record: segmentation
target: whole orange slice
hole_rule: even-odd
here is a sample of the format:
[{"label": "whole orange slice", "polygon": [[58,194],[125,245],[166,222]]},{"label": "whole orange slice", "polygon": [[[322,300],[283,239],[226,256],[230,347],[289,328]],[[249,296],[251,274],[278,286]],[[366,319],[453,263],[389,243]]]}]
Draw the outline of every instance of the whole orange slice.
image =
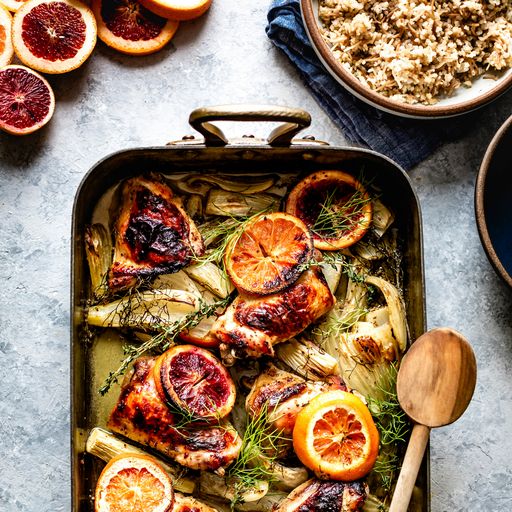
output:
[{"label": "whole orange slice", "polygon": [[14,53],[11,37],[12,17],[9,11],[4,7],[0,3],[0,67],[3,67],[9,64],[12,60]]},{"label": "whole orange slice", "polygon": [[178,21],[170,21],[148,10],[136,0],[92,0],[92,8],[98,24],[98,37],[106,44],[112,48],[123,53],[133,55],[146,55],[158,51],[172,39],[179,25]]},{"label": "whole orange slice", "polygon": [[303,464],[316,473],[319,478],[326,478],[335,480],[352,481],[361,478],[370,472],[373,467],[378,454],[379,442],[379,434],[370,412],[361,399],[351,393],[337,390],[324,393],[312,399],[310,403],[299,412],[293,432],[293,444],[295,452]]},{"label": "whole orange slice", "polygon": [[287,212],[300,218],[311,229],[315,247],[321,250],[338,250],[354,244],[364,236],[371,225],[373,212],[371,199],[362,183],[350,174],[336,170],[327,170],[313,173],[302,180],[292,189],[288,197],[285,208]]},{"label": "whole orange slice", "polygon": [[163,17],[174,20],[183,21],[194,19],[204,14],[209,8],[213,0],[141,0],[144,6],[148,9]]},{"label": "whole orange slice", "polygon": [[174,502],[174,496],[171,479],[153,457],[143,455],[129,454],[116,457],[110,460],[101,473],[96,486],[95,497],[95,512],[167,512],[171,510]]},{"label": "whole orange slice", "polygon": [[294,216],[280,212],[266,214],[262,214],[251,220],[240,235],[235,237],[227,244],[224,260],[226,270],[236,288],[240,291],[251,294],[263,295],[275,293],[294,283],[304,270],[304,265],[310,261],[313,253],[313,243],[309,229],[301,220]]},{"label": "whole orange slice", "polygon": [[177,345],[164,352],[157,360],[153,371],[157,389],[162,399],[174,403],[179,409],[189,413],[196,418],[206,420],[223,418],[231,412],[236,398],[236,391],[234,383],[229,373],[219,360],[210,351],[191,345]]},{"label": "whole orange slice", "polygon": [[15,52],[18,58],[26,65],[31,68],[44,73],[55,74],[65,73],[80,67],[92,52],[96,43],[97,35],[96,21],[92,12],[86,5],[77,0],[28,0],[17,11],[14,17],[12,29],[12,38]]}]

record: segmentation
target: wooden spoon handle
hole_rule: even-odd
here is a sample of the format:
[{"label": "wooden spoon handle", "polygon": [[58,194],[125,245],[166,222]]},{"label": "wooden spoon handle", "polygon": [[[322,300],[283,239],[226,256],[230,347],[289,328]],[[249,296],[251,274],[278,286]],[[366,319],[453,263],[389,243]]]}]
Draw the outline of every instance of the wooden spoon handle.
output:
[{"label": "wooden spoon handle", "polygon": [[401,469],[389,510],[389,512],[406,512],[408,508],[414,486],[423,457],[428,441],[430,432],[430,428],[420,424],[415,424],[412,431],[409,443]]}]

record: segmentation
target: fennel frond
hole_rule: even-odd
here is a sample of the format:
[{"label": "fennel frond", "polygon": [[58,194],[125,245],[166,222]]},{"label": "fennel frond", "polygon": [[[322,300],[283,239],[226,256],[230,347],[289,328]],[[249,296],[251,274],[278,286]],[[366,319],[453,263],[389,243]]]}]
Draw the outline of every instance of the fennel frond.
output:
[{"label": "fennel frond", "polygon": [[331,238],[336,237],[345,232],[350,231],[357,227],[361,223],[366,222],[363,210],[367,204],[371,203],[371,197],[362,190],[355,190],[348,198],[342,197],[343,202],[340,203],[339,192],[338,188],[335,188],[329,192],[320,206],[320,211],[316,220],[311,229],[313,233],[322,238]]},{"label": "fennel frond", "polygon": [[257,487],[262,480],[270,483],[276,480],[271,466],[275,461],[278,453],[282,451],[289,440],[282,433],[271,426],[268,420],[268,401],[258,414],[248,419],[243,437],[241,450],[237,458],[227,471],[227,481],[233,484],[235,491],[231,505],[233,509],[247,490]]}]

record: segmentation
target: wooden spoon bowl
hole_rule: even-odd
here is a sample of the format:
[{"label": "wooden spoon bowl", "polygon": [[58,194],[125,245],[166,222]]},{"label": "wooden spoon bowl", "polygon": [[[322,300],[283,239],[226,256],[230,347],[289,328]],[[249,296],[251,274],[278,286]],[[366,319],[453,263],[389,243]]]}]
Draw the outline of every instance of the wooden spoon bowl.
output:
[{"label": "wooden spoon bowl", "polygon": [[398,373],[397,384],[397,394],[401,407],[415,423],[389,511],[394,512],[403,512],[407,510],[413,488],[428,440],[431,428],[447,425],[457,420],[463,413],[471,401],[476,383],[477,368],[475,356],[470,344],[462,335],[451,329],[440,328],[429,331],[417,339],[404,357]]}]

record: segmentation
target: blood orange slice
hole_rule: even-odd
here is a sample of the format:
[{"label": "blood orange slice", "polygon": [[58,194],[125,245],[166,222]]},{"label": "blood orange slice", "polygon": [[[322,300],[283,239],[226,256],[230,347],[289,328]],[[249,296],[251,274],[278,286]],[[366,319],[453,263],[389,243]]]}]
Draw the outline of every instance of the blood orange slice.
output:
[{"label": "blood orange slice", "polygon": [[55,105],[54,94],[48,82],[37,73],[23,66],[15,65],[10,65],[0,70],[0,129],[15,135],[24,135],[34,132],[46,124],[52,117]]},{"label": "blood orange slice", "polygon": [[129,454],[115,457],[109,461],[101,473],[96,486],[95,497],[95,512],[169,512],[174,504],[174,496],[171,479],[153,457],[135,454]]},{"label": "blood orange slice", "polygon": [[15,53],[22,62],[28,66],[41,72],[53,74],[65,73],[75,69],[82,65],[92,52],[96,42],[96,23],[93,13],[88,7],[77,0],[29,0],[19,8],[14,17],[12,36]]},{"label": "blood orange slice", "polygon": [[291,190],[286,203],[286,211],[302,219],[311,230],[313,235],[314,244],[317,249],[330,251],[337,250],[353,245],[365,235],[372,222],[373,211],[371,199],[362,183],[350,174],[336,170],[327,170],[313,173],[302,180]]},{"label": "blood orange slice", "polygon": [[318,477],[346,481],[352,481],[361,478],[371,471],[378,455],[379,443],[379,434],[370,412],[361,399],[350,393],[339,390],[324,392],[312,399],[310,403],[298,413],[293,432],[293,445],[296,454],[304,465],[315,472]]},{"label": "blood orange slice", "polygon": [[198,17],[205,13],[209,8],[213,0],[141,0],[141,3],[153,12],[169,19],[184,21],[193,19]]},{"label": "blood orange slice", "polygon": [[136,0],[93,0],[92,8],[98,24],[98,37],[107,45],[125,54],[138,55],[145,55],[158,51],[172,39],[179,25],[178,21],[171,21],[161,17],[145,8]]},{"label": "blood orange slice", "polygon": [[306,225],[297,217],[285,213],[278,212],[269,214],[262,214],[249,223],[239,237],[234,237],[227,245],[224,260],[226,270],[237,289],[246,293],[262,295],[275,293],[294,283],[299,277],[312,256],[313,246],[311,235]]},{"label": "blood orange slice", "polygon": [[0,4],[0,67],[3,67],[9,64],[12,60],[14,54],[13,49],[11,38],[12,17],[8,10]]},{"label": "blood orange slice", "polygon": [[228,415],[233,408],[236,396],[235,386],[227,370],[217,358],[207,350],[191,345],[181,345],[170,348],[158,358],[154,368],[155,383],[160,394],[164,400],[169,400],[185,412],[189,413],[195,417],[207,420],[215,418],[219,419]]}]

